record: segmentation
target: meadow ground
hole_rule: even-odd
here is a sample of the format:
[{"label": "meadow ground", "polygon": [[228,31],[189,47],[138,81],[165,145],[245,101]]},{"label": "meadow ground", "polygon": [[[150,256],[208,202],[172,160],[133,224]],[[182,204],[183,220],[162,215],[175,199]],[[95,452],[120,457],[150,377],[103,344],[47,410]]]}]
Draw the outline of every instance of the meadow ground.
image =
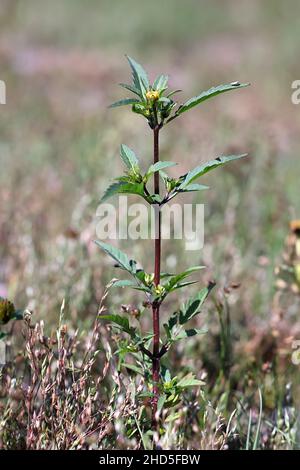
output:
[{"label": "meadow ground", "polygon": [[[161,2],[91,0],[87,2],[59,0],[39,1],[1,0],[0,23],[0,78],[7,84],[7,104],[0,109],[0,295],[12,299],[19,308],[28,308],[33,316],[15,325],[9,337],[9,364],[2,370],[0,408],[0,448],[139,448],[151,445],[140,410],[148,403],[139,403],[135,397],[140,382],[129,369],[119,372],[112,353],[115,348],[110,329],[94,323],[106,283],[115,275],[110,262],[94,244],[97,202],[110,180],[120,174],[119,145],[122,141],[137,151],[146,166],[151,156],[151,136],[145,132],[145,123],[126,109],[108,110],[106,106],[123,95],[116,83],[127,80],[129,75],[125,52],[142,62],[152,78],[161,72],[169,74],[171,88],[182,88],[186,98],[213,85],[237,80],[251,83],[252,87],[216,99],[189,113],[185,119],[165,129],[162,135],[162,159],[179,161],[181,173],[217,155],[248,152],[250,157],[202,179],[211,189],[192,200],[205,203],[205,247],[200,253],[186,252],[179,240],[164,242],[164,268],[180,270],[192,264],[205,264],[200,284],[214,278],[218,285],[198,322],[210,326],[207,334],[173,349],[170,362],[174,375],[190,370],[207,383],[201,391],[191,391],[175,411],[169,412],[162,445],[173,448],[299,448],[300,435],[296,427],[299,413],[299,365],[292,363],[293,341],[300,339],[299,294],[293,278],[282,283],[274,271],[283,263],[290,220],[300,218],[299,148],[300,107],[291,103],[291,83],[299,77],[299,2],[229,0],[225,6],[219,1],[168,0]],[[138,296],[112,289],[104,301],[108,309],[117,310],[121,304],[137,304]],[[147,241],[120,244],[136,259],[145,260],[148,271],[153,269]],[[73,380],[56,396],[47,396],[73,367]],[[183,294],[175,294],[164,310],[163,315],[183,301]],[[68,328],[62,339],[54,333],[61,320]],[[64,365],[55,362],[66,353]],[[50,416],[53,405],[57,411],[55,418]],[[42,370],[50,373],[41,382]],[[260,414],[259,389],[262,395],[262,410]],[[64,300],[64,319],[59,313]]]}]

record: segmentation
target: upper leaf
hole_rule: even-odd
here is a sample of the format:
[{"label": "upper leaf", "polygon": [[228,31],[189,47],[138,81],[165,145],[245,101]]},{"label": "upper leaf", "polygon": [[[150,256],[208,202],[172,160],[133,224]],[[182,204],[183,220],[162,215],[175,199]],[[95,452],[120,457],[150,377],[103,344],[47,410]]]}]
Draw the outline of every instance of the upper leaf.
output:
[{"label": "upper leaf", "polygon": [[189,110],[194,107],[203,102],[213,97],[225,92],[245,87],[249,86],[249,83],[242,84],[238,82],[231,82],[233,83],[221,85],[213,87],[208,90],[201,93],[199,95],[192,98],[187,101],[179,107],[175,114],[170,120]]},{"label": "upper leaf", "polygon": [[148,178],[150,176],[156,172],[166,168],[171,167],[177,165],[176,163],[168,161],[160,161],[156,163],[151,165],[148,170],[147,173]]},{"label": "upper leaf", "polygon": [[187,186],[191,183],[196,179],[208,172],[219,166],[224,165],[225,163],[245,157],[248,154],[243,154],[241,155],[222,156],[210,161],[205,163],[188,172],[183,181],[180,185],[178,189],[181,190],[186,190]]},{"label": "upper leaf", "polygon": [[137,168],[139,166],[139,162],[137,157],[133,150],[132,150],[127,146],[123,143],[120,148],[120,155],[124,163],[129,170]]},{"label": "upper leaf", "polygon": [[139,88],[138,90],[135,86],[128,84],[122,83],[118,84],[123,88],[124,88],[139,96],[140,96],[140,93]]},{"label": "upper leaf", "polygon": [[147,74],[143,67],[133,59],[127,55],[127,59],[129,63],[132,70],[133,81],[134,87],[140,91],[140,95],[142,97],[140,98],[145,97],[145,93],[149,88],[149,82]]},{"label": "upper leaf", "polygon": [[166,75],[159,75],[155,80],[153,84],[153,89],[158,91],[162,91],[166,89],[167,87],[168,80],[168,76]]},{"label": "upper leaf", "polygon": [[113,103],[109,106],[109,108],[113,108],[123,106],[132,104],[139,103],[139,100],[138,100],[134,98],[126,98],[128,99],[123,99]]}]

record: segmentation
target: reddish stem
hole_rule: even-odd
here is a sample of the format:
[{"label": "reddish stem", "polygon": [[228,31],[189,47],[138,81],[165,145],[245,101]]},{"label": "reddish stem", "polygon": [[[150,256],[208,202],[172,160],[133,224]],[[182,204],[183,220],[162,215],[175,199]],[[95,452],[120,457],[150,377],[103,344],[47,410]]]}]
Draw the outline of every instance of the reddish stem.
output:
[{"label": "reddish stem", "polygon": [[[152,411],[152,427],[154,431],[158,429],[157,410],[157,405],[159,396],[160,364],[159,351],[160,343],[159,345],[160,338],[159,315],[159,304],[155,302],[152,304],[153,318],[153,351],[152,372],[153,388]],[[161,260],[161,213],[159,208],[155,213],[155,260],[154,283],[157,286],[160,282]],[[159,162],[159,133],[160,127],[156,126],[153,130],[154,146],[154,150],[153,154],[155,163]],[[154,175],[154,193],[159,195],[159,174],[157,171]],[[156,208],[160,206],[156,205]]]}]

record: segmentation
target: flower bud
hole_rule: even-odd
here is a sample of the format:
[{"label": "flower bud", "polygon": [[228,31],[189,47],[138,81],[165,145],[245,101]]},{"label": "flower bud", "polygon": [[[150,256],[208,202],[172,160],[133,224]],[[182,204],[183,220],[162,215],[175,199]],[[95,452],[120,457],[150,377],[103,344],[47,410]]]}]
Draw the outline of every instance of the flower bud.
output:
[{"label": "flower bud", "polygon": [[0,297],[0,324],[5,324],[13,317],[15,313],[15,309],[14,304],[7,299]]}]

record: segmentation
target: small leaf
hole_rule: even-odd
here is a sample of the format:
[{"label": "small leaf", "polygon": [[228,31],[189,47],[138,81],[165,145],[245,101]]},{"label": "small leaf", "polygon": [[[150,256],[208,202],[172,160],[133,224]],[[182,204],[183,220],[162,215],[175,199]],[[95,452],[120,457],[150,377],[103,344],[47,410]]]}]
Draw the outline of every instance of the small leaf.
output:
[{"label": "small leaf", "polygon": [[246,154],[239,155],[221,156],[215,159],[205,163],[188,172],[183,181],[180,185],[178,189],[181,190],[186,190],[186,187],[190,185],[193,181],[203,175],[219,166],[221,166],[231,161],[239,159],[248,155]]},{"label": "small leaf", "polygon": [[203,381],[196,379],[193,373],[189,373],[177,383],[177,386],[181,388],[184,388],[196,386],[201,386],[206,384]]},{"label": "small leaf", "polygon": [[153,84],[153,89],[156,90],[161,91],[166,89],[167,87],[168,80],[168,76],[166,75],[159,75],[155,80]]},{"label": "small leaf", "polygon": [[122,366],[137,373],[138,374],[142,375],[143,377],[144,373],[144,372],[142,368],[140,368],[133,364],[123,363]]},{"label": "small leaf", "polygon": [[188,330],[181,329],[179,333],[172,338],[173,341],[177,341],[179,340],[188,338],[199,334],[204,334],[208,332],[207,328],[198,329],[194,328],[192,329],[186,329]]},{"label": "small leaf", "polygon": [[132,274],[135,274],[136,270],[136,263],[134,260],[130,260],[126,254],[117,248],[101,241],[95,241],[96,244],[117,262],[119,266]]},{"label": "small leaf", "polygon": [[138,195],[142,197],[148,201],[148,197],[145,195],[144,191],[144,187],[143,183],[135,183],[117,182],[108,187],[106,191],[101,199],[101,203],[102,202],[116,194],[131,194]]},{"label": "small leaf", "polygon": [[170,93],[166,95],[167,97],[168,98],[169,98],[175,94],[180,93],[178,92],[182,92],[182,91],[181,89],[177,89],[170,92]]},{"label": "small leaf", "polygon": [[195,272],[201,270],[205,268],[205,266],[194,266],[181,273],[170,277],[170,278],[167,284],[164,285],[164,286],[168,292],[171,289],[179,282]]},{"label": "small leaf", "polygon": [[165,394],[161,394],[163,395],[160,395],[159,400],[158,398],[157,408],[158,414],[159,412],[159,415],[162,410],[166,400],[167,396]]},{"label": "small leaf", "polygon": [[140,96],[140,94],[139,89],[138,89],[135,87],[131,85],[123,83],[120,83],[119,85],[124,88],[139,96]]},{"label": "small leaf", "polygon": [[132,98],[126,98],[128,99],[123,99],[115,102],[110,105],[109,108],[114,108],[122,106],[124,106],[132,104],[139,103],[139,100]]},{"label": "small leaf", "polygon": [[198,105],[199,104],[213,97],[225,92],[245,87],[249,86],[249,83],[241,84],[238,82],[231,82],[233,83],[221,85],[213,87],[190,99],[183,104],[179,108],[176,112],[174,118]]},{"label": "small leaf", "polygon": [[122,160],[128,169],[134,169],[138,167],[139,166],[139,162],[137,157],[135,153],[129,147],[124,144],[122,144],[120,148],[120,155]]},{"label": "small leaf", "polygon": [[213,283],[212,282],[209,286],[201,290],[196,296],[191,299],[186,303],[183,306],[179,313],[179,322],[182,326],[184,324],[198,314],[204,302],[215,284]]},{"label": "small leaf", "polygon": [[102,319],[109,321],[113,323],[123,331],[133,337],[135,336],[135,328],[131,327],[130,326],[128,318],[113,314],[108,314],[110,315],[100,315],[99,318]]},{"label": "small leaf", "polygon": [[195,183],[193,184],[189,184],[189,185],[185,187],[186,188],[177,192],[190,192],[204,190],[209,189],[209,187],[208,186]]},{"label": "small leaf", "polygon": [[165,168],[171,167],[177,165],[176,163],[168,161],[160,161],[156,163],[151,165],[148,170],[146,176],[149,177],[156,172],[161,170]]},{"label": "small leaf", "polygon": [[128,287],[137,287],[137,285],[135,281],[127,280],[118,280],[113,283],[114,288],[115,287],[123,287],[121,288]]}]

